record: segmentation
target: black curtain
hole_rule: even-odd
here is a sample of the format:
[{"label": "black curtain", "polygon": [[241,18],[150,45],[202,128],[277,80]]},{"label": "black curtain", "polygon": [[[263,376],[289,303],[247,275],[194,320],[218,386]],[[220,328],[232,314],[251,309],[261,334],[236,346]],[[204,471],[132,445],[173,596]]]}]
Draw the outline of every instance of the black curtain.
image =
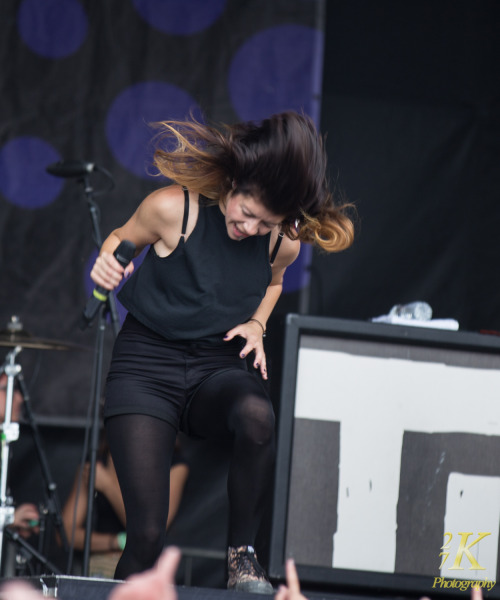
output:
[{"label": "black curtain", "polygon": [[358,237],[353,247],[344,254],[329,256],[314,252],[309,313],[362,320],[387,313],[393,304],[419,300],[430,302],[436,318],[455,318],[464,330],[499,330],[497,270],[500,184],[500,83],[498,73],[500,8],[497,2],[411,0],[407,2],[356,0],[349,2],[327,2],[322,127],[327,132],[332,180],[358,208]]},{"label": "black curtain", "polygon": [[[210,121],[256,120],[287,109],[303,110],[319,121],[323,52],[324,0],[104,0],[5,0],[0,3],[0,113],[0,330],[4,329],[12,314],[19,316],[26,329],[39,340],[63,340],[69,350],[24,349],[17,359],[22,365],[61,502],[65,500],[71,486],[83,438],[82,428],[90,402],[96,326],[81,332],[78,326],[86,300],[93,289],[88,274],[97,252],[84,183],[78,178],[63,180],[46,173],[46,167],[61,160],[76,159],[88,163],[91,172],[88,177],[99,212],[100,229],[104,238],[130,216],[144,196],[166,182],[150,175],[152,121],[186,117],[189,111]],[[226,479],[228,454],[226,446],[184,441],[191,470],[181,507],[169,534],[169,543],[224,551],[226,544]],[[15,444],[10,483],[14,502],[45,502],[44,485],[27,425],[23,427],[20,440]],[[224,586],[224,560],[194,559],[193,585]],[[286,291],[295,298],[308,257],[307,252],[287,274]],[[105,375],[114,337],[110,326],[106,332],[103,370]],[[66,567],[65,557],[58,557],[61,569]],[[108,172],[115,187],[110,191]]]},{"label": "black curtain", "polygon": [[[229,0],[109,0],[101,3],[90,0],[5,0],[0,8],[0,54],[2,58],[0,109],[3,118],[0,127],[0,330],[4,329],[12,314],[20,316],[26,330],[38,338],[62,340],[78,347],[66,351],[24,350],[20,356],[39,414],[51,419],[80,418],[87,414],[96,327],[81,332],[78,325],[83,308],[92,288],[88,273],[97,253],[83,181],[58,179],[44,170],[58,160],[79,159],[99,168],[88,177],[98,209],[103,238],[128,218],[146,194],[167,182],[151,175],[151,139],[155,132],[148,123],[164,119],[186,117],[190,111],[210,121],[256,120],[287,109],[303,110],[318,120],[322,73],[324,2],[304,0],[249,1]],[[304,262],[300,259],[287,275],[287,286],[294,289],[299,285]],[[104,373],[107,368],[113,337],[110,327],[106,333]],[[116,187],[111,191],[104,169],[110,173]]]}]

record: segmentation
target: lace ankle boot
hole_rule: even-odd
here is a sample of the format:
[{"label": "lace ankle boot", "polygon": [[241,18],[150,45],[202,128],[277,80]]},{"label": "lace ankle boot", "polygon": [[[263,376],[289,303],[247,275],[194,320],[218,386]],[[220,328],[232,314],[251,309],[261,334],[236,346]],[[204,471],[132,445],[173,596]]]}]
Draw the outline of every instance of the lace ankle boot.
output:
[{"label": "lace ankle boot", "polygon": [[257,561],[257,557],[253,546],[241,546],[236,548],[232,547],[228,547],[228,571],[229,577],[227,587],[232,590],[245,592],[267,594],[273,594],[274,590],[268,579],[264,570]]}]

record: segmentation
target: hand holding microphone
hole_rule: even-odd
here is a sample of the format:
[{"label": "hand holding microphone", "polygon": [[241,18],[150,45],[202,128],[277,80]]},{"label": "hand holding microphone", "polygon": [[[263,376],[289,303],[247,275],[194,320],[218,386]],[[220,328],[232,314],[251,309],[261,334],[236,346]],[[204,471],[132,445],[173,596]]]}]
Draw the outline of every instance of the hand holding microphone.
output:
[{"label": "hand holding microphone", "polygon": [[[121,274],[116,273],[116,283],[110,282],[107,287],[100,285],[96,285],[91,296],[87,302],[86,306],[83,313],[82,324],[83,329],[92,322],[102,304],[107,301],[110,291],[116,287],[122,279]],[[120,265],[125,269],[131,261],[134,256],[136,248],[132,242],[125,240],[118,245],[113,255]]]},{"label": "hand holding microphone", "polygon": [[[102,252],[97,258],[91,270],[90,277],[96,285],[94,292],[105,295],[116,288],[120,284],[124,275],[124,270],[131,271],[125,275],[128,276],[133,270],[134,264],[130,265],[131,258],[133,258],[136,249],[134,244],[128,241],[122,241],[115,250],[112,256],[109,252]],[[118,262],[121,268],[115,263]]]}]

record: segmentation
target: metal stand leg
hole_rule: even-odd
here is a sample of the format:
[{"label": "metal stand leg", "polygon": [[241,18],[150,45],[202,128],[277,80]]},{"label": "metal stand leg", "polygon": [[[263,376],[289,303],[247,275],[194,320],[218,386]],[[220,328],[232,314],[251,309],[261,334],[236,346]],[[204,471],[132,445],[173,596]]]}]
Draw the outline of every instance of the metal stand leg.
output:
[{"label": "metal stand leg", "polygon": [[10,538],[14,542],[22,548],[26,550],[28,555],[34,558],[41,564],[49,569],[50,573],[57,574],[61,574],[61,571],[53,564],[43,555],[35,549],[27,542],[17,533],[8,529],[5,530],[6,537]]},{"label": "metal stand leg", "polygon": [[[42,448],[41,438],[31,408],[29,393],[22,374],[22,367],[15,362],[17,356],[22,350],[21,346],[16,346],[8,355],[2,370],[7,376],[7,380],[5,414],[1,438],[2,444],[1,457],[0,496],[0,570],[4,567],[3,560],[4,533],[17,544],[21,546],[42,565],[47,566],[55,573],[60,573],[60,570],[49,562],[40,550],[45,551],[46,555],[47,548],[41,547],[49,542],[51,530],[45,526],[48,518],[54,519],[65,550],[67,551],[68,545],[62,521],[60,506],[57,494],[57,487],[50,474],[48,463]],[[11,498],[7,496],[8,473],[10,450],[10,443],[19,439],[19,424],[11,421],[14,391],[16,379],[19,384],[23,395],[27,418],[32,430],[37,452],[45,482],[48,501],[47,514],[44,518],[44,532],[40,536],[40,547],[38,551],[16,533],[5,528],[14,522],[15,510]]]},{"label": "metal stand leg", "polygon": [[11,422],[12,408],[15,376],[20,372],[21,367],[15,363],[16,356],[21,351],[21,347],[15,347],[8,355],[3,370],[7,376],[6,402],[4,420],[2,427],[1,440],[1,463],[0,486],[0,569],[3,564],[4,531],[6,527],[14,522],[14,508],[12,504],[12,498],[7,497],[8,470],[10,449],[10,443],[19,439],[19,424]]},{"label": "metal stand leg", "polygon": [[106,327],[105,316],[105,303],[98,311],[98,328],[94,361],[94,375],[93,380],[94,384],[93,405],[93,414],[91,434],[90,459],[88,486],[87,516],[86,525],[86,531],[83,556],[83,565],[82,574],[88,577],[89,570],[91,537],[92,531],[94,497],[96,466],[99,443],[100,424],[99,413],[99,400],[101,395],[102,379],[102,363],[104,344],[104,336]]},{"label": "metal stand leg", "polygon": [[62,519],[62,512],[57,490],[57,486],[50,472],[49,465],[43,449],[41,438],[37,424],[32,411],[30,396],[21,368],[17,375],[17,381],[24,400],[25,414],[31,429],[44,481],[47,500],[46,507],[49,525],[46,527],[44,538],[45,547],[39,548],[43,553],[47,554],[47,545],[50,540],[51,531],[50,527],[53,521],[58,532],[65,552],[68,552],[69,546]]}]

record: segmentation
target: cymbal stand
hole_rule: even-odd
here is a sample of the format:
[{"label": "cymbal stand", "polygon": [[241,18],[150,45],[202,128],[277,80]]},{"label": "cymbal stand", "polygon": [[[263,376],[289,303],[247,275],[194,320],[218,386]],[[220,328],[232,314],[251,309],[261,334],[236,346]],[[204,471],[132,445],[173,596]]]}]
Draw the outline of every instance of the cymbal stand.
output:
[{"label": "cymbal stand", "polygon": [[43,476],[45,481],[48,500],[47,505],[47,512],[56,522],[63,545],[67,552],[68,544],[62,522],[60,506],[57,495],[57,487],[50,474],[47,460],[43,451],[39,431],[31,409],[29,393],[23,377],[21,364],[16,363],[16,357],[22,351],[22,346],[17,346],[8,353],[6,360],[1,370],[7,375],[6,400],[4,422],[2,426],[2,436],[0,494],[0,567],[2,567],[4,533],[29,553],[42,565],[49,568],[53,573],[60,574],[60,570],[45,558],[43,553],[49,540],[50,529],[46,528],[47,517],[44,517],[44,532],[40,535],[38,551],[16,533],[5,528],[14,522],[14,515],[15,511],[11,497],[7,497],[8,472],[10,448],[10,443],[19,439],[19,424],[11,421],[15,385],[16,379],[19,384],[23,398],[26,415],[32,431]]},{"label": "cymbal stand", "polygon": [[61,571],[51,562],[43,555],[34,548],[16,532],[6,528],[5,532],[7,537],[11,539],[15,543],[26,551],[27,556],[30,558],[35,558],[40,564],[49,569],[50,574],[61,574]]},{"label": "cymbal stand", "polygon": [[25,415],[31,430],[36,449],[45,486],[46,498],[46,506],[45,527],[39,538],[39,550],[42,554],[47,555],[52,531],[52,523],[55,525],[61,540],[64,551],[68,552],[69,546],[62,519],[62,510],[57,491],[57,485],[51,475],[47,459],[43,449],[40,433],[32,411],[30,395],[21,369],[17,375],[17,380],[23,399]]},{"label": "cymbal stand", "polygon": [[19,424],[11,422],[14,387],[15,378],[21,368],[15,361],[17,354],[21,351],[21,347],[17,346],[8,355],[6,364],[4,365],[3,370],[7,376],[6,400],[4,420],[2,427],[1,440],[1,463],[0,486],[0,567],[3,566],[3,561],[4,531],[6,527],[14,522],[14,507],[12,502],[12,498],[7,496],[8,471],[10,450],[10,444],[19,438]]}]

